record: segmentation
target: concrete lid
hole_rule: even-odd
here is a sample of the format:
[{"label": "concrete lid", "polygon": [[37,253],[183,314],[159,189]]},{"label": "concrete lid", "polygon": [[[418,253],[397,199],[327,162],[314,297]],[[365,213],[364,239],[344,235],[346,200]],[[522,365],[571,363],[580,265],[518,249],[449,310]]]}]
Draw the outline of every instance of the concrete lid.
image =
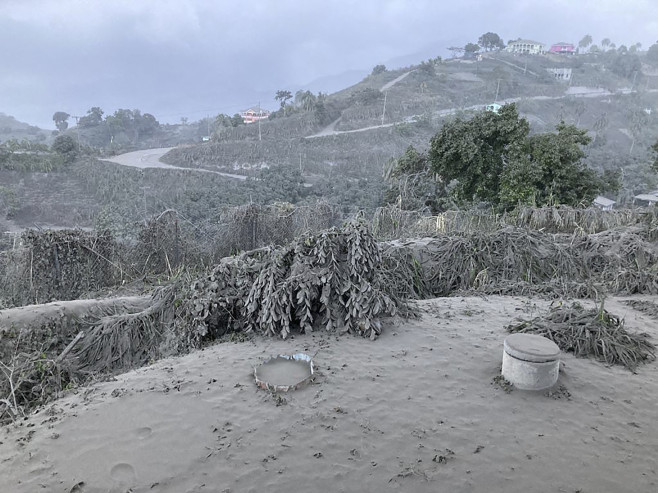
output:
[{"label": "concrete lid", "polygon": [[504,342],[504,351],[511,356],[524,361],[535,362],[547,362],[556,360],[560,353],[560,349],[553,341],[541,336],[530,334],[516,333],[507,337]]}]

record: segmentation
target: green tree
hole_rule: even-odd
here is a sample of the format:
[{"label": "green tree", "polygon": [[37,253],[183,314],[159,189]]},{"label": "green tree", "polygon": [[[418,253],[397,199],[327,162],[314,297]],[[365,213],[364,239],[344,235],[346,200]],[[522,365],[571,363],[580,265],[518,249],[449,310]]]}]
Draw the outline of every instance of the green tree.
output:
[{"label": "green tree", "polygon": [[587,34],[580,41],[578,45],[580,49],[585,50],[593,43],[593,39],[591,35]]},{"label": "green tree", "polygon": [[498,194],[500,187],[500,179],[504,166],[504,153],[511,144],[523,142],[529,132],[529,123],[520,117],[514,104],[503,106],[498,114],[491,112],[481,112],[469,120],[458,118],[444,125],[441,129],[430,141],[429,157],[433,171],[439,175],[445,183],[454,182],[451,193],[458,203],[488,202],[494,204],[498,203]]},{"label": "green tree", "polygon": [[550,204],[564,204],[574,206],[581,204],[589,204],[602,191],[606,188],[603,178],[584,164],[582,160],[585,156],[583,147],[589,144],[591,139],[587,135],[587,130],[578,128],[573,125],[567,125],[563,122],[557,125],[557,133],[544,133],[530,136],[521,143],[514,143],[508,150],[506,158],[507,162],[502,175],[499,196],[500,204],[503,209],[511,209],[520,203],[531,204],[539,206]]},{"label": "green tree", "polygon": [[604,38],[601,42],[601,46],[603,47],[604,51],[607,51],[607,49],[611,44],[611,40],[608,38]]},{"label": "green tree", "polygon": [[430,168],[448,188],[456,203],[464,205],[485,202],[501,210],[509,210],[522,203],[541,205],[552,203],[575,205],[587,203],[610,184],[581,161],[585,155],[583,149],[590,141],[586,130],[562,123],[557,126],[557,133],[549,133],[529,135],[529,123],[519,115],[515,105],[509,104],[502,107],[498,114],[491,112],[481,112],[469,120],[458,118],[446,124],[430,141],[429,160]]},{"label": "green tree", "polygon": [[498,34],[492,32],[488,32],[479,37],[478,44],[482,47],[487,51],[497,50],[503,49],[505,46],[503,41]]},{"label": "green tree", "polygon": [[68,121],[67,121],[70,116],[71,115],[65,112],[59,111],[54,113],[53,117],[53,121],[54,121],[57,129],[61,132],[65,131],[68,127]]}]

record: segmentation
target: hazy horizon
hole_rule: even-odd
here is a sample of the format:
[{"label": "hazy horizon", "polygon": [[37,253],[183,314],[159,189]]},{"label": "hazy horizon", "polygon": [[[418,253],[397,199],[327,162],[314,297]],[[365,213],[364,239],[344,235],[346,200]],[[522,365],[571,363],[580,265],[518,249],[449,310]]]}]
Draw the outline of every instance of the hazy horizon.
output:
[{"label": "hazy horizon", "polygon": [[341,0],[323,2],[284,0],[274,3],[262,0],[204,2],[199,0],[118,0],[111,3],[76,0],[5,0],[0,8],[0,42],[7,46],[0,76],[0,111],[21,121],[47,128],[55,128],[51,117],[56,110],[83,116],[91,106],[99,106],[108,114],[119,108],[138,109],[152,114],[163,123],[173,123],[186,116],[191,121],[222,112],[232,114],[260,102],[263,107],[275,108],[274,92],[281,89],[331,92],[358,81],[377,64],[413,64],[432,56],[445,56],[448,46],[477,42],[478,36],[491,30],[505,39],[531,38],[549,45],[559,41],[576,43],[588,33],[597,45],[606,37],[617,45],[642,43],[643,50],[658,41],[658,1],[634,0],[621,5],[615,0],[584,0],[577,3],[559,0],[553,2],[500,0],[493,5],[482,0],[464,0],[457,5],[429,0],[365,0],[355,4]]}]

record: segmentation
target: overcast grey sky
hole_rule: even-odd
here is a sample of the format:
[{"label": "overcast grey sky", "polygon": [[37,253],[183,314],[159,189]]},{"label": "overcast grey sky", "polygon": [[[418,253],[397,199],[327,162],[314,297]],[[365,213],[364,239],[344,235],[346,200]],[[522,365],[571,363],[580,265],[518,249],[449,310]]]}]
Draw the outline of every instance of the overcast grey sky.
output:
[{"label": "overcast grey sky", "polygon": [[476,42],[479,35],[492,30],[504,39],[529,38],[548,44],[559,41],[577,42],[586,34],[591,34],[597,44],[606,36],[618,45],[641,42],[644,49],[658,41],[658,0],[420,0],[0,0],[0,110],[22,121],[53,129],[52,114],[59,110],[80,116],[93,106],[99,106],[108,114],[119,108],[137,109],[154,114],[161,122],[177,122],[184,115],[192,121],[221,112],[232,114],[262,100],[264,106],[271,106],[276,89],[337,90],[328,82],[308,86],[312,81],[348,72],[354,81],[380,62],[395,68],[395,59],[412,64],[430,56],[445,55],[447,46]]}]

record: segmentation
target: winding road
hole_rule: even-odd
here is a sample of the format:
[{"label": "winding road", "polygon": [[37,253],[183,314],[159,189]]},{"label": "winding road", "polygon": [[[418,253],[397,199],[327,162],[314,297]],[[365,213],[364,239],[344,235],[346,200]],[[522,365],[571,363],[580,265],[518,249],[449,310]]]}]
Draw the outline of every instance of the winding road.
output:
[{"label": "winding road", "polygon": [[[567,89],[564,95],[557,96],[539,96],[510,98],[497,101],[501,105],[518,102],[523,99],[528,100],[554,100],[563,99],[571,97],[576,98],[592,98],[607,97],[617,94],[629,94],[635,92],[629,88],[623,88],[615,93],[606,90],[602,88],[580,87],[573,86]],[[304,138],[309,139],[345,134],[361,132],[390,127],[400,123],[413,123],[415,119],[423,115],[413,115],[407,117],[402,121],[377,125],[350,130],[340,131],[334,129],[340,120],[339,118],[317,133]],[[434,113],[437,117],[443,117],[451,115],[461,111],[480,110],[484,108],[485,104],[477,104],[468,107],[450,108],[439,110]],[[394,83],[399,82],[411,72],[408,72],[385,85],[382,90],[390,88]],[[658,89],[651,89],[646,92],[658,92]]]},{"label": "winding road", "polygon": [[247,176],[214,171],[198,168],[188,168],[169,165],[160,160],[166,153],[173,149],[173,147],[158,148],[135,151],[126,153],[102,160],[121,165],[143,169],[148,168],[153,168],[179,170],[183,170],[193,172],[198,172],[215,174],[238,180],[246,180]]}]

